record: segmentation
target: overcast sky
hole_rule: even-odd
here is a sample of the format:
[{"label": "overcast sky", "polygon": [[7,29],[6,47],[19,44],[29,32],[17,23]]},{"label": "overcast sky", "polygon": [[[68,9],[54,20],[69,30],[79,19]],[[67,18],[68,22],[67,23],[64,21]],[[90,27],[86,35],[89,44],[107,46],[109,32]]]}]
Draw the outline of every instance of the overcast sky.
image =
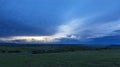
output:
[{"label": "overcast sky", "polygon": [[111,44],[115,43],[120,44],[120,0],[0,0],[0,42],[6,42],[29,43],[63,43],[78,44],[82,43],[93,44],[99,43],[97,44]]}]

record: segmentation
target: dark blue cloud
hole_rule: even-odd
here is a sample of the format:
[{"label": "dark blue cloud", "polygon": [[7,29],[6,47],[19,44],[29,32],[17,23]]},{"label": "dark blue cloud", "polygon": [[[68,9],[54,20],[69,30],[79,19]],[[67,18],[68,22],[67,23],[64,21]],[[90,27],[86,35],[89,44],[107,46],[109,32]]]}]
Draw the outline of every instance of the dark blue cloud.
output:
[{"label": "dark blue cloud", "polygon": [[[23,24],[17,23],[15,22],[17,21],[12,21],[8,20],[10,21],[4,20],[5,21],[1,20],[0,23],[0,30],[1,34],[0,32],[0,37],[14,36],[27,35],[35,35],[35,34],[38,35],[38,30],[36,30],[33,28]],[[34,32],[34,34],[33,34],[30,32]]]},{"label": "dark blue cloud", "polygon": [[[60,7],[62,6],[59,4],[65,1],[57,2],[56,0],[55,2],[51,1],[37,0],[36,1],[32,0],[25,0],[27,1],[21,0],[14,0],[8,1],[10,0],[4,1],[1,0],[0,12],[0,16],[1,20],[0,21],[1,25],[1,29],[0,29],[2,33],[1,32],[1,36],[6,35],[6,36],[23,35],[21,34],[26,35],[49,35],[54,33],[56,29],[55,28],[60,24],[61,20],[59,18],[59,14],[60,16],[59,12],[63,10],[60,9],[64,6]],[[63,5],[65,6],[66,4]]]},{"label": "dark blue cloud", "polygon": [[[50,37],[57,34],[58,35],[54,37],[60,38],[58,43],[67,43],[65,42],[72,43],[118,43],[119,40],[117,40],[119,36],[118,34],[119,29],[120,17],[120,10],[119,5],[120,7],[120,1],[118,0],[94,0],[58,0],[60,1],[52,0],[0,0],[0,37],[5,38],[3,37],[22,36],[50,36]],[[67,36],[79,37],[78,38],[77,40],[71,39],[72,38]],[[83,42],[84,38],[86,39],[89,38],[94,41],[87,41],[87,40]],[[74,22],[71,20],[76,20],[74,19],[79,19],[78,21]],[[59,29],[60,27],[64,27],[66,29]],[[85,19],[85,21],[81,21],[81,19]],[[83,39],[78,39],[81,38]],[[113,38],[115,39],[110,39]],[[61,34],[62,32],[62,36]]]},{"label": "dark blue cloud", "polygon": [[105,44],[109,45],[110,44],[120,44],[120,35],[118,36],[119,35],[115,36],[108,36],[100,38],[96,38],[89,42],[87,43],[96,44]]}]

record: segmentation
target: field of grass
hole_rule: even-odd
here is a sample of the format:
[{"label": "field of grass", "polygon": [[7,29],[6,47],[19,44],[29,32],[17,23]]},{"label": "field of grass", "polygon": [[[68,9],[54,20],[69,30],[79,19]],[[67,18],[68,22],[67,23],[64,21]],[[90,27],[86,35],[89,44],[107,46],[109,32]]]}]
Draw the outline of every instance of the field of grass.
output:
[{"label": "field of grass", "polygon": [[0,54],[0,67],[120,67],[120,49],[113,50],[111,49],[112,50],[107,50],[91,51],[81,51],[69,52],[57,53],[53,53],[37,54]]}]

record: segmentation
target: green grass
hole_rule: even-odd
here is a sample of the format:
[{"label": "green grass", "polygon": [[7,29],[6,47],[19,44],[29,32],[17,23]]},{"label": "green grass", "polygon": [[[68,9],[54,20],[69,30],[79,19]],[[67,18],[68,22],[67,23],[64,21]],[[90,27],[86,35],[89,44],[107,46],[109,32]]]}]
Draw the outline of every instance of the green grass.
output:
[{"label": "green grass", "polygon": [[35,55],[31,54],[0,54],[0,67],[120,67],[120,51],[119,49],[117,50],[108,50],[92,51],[82,51],[70,52],[56,53],[36,54]]}]

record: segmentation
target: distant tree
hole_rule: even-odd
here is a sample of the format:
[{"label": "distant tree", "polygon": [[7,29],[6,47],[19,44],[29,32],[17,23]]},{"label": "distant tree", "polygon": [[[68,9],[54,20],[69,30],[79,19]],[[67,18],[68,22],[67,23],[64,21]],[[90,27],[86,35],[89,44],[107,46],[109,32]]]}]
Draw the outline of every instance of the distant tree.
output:
[{"label": "distant tree", "polygon": [[7,51],[3,50],[0,50],[0,53],[5,53]]},{"label": "distant tree", "polygon": [[21,51],[16,50],[10,51],[12,50],[8,51],[8,53],[20,53]]}]

